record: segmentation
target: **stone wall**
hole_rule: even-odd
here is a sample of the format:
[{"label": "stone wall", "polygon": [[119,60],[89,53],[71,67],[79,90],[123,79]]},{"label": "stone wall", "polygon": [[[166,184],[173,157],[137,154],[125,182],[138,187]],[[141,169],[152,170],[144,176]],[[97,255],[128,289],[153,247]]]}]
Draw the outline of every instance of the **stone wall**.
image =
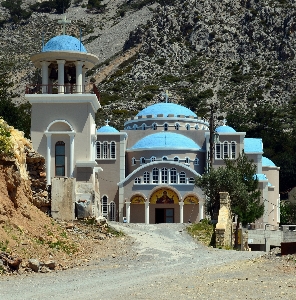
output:
[{"label": "stone wall", "polygon": [[215,233],[216,235],[216,247],[231,247],[232,245],[232,218],[231,211],[229,194],[226,192],[220,192],[220,208],[218,218],[218,222],[216,225]]},{"label": "stone wall", "polygon": [[27,169],[30,182],[31,180],[32,197],[32,201],[34,205],[43,211],[46,211],[50,210],[50,201],[48,195],[47,188],[45,162],[45,158],[33,149],[25,146],[26,159]]}]

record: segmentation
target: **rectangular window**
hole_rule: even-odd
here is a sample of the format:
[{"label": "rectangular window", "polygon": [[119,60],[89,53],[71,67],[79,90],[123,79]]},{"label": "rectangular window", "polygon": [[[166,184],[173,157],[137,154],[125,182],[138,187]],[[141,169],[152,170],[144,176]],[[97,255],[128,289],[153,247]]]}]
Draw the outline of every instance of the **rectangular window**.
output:
[{"label": "rectangular window", "polygon": [[159,171],[156,167],[154,170],[153,168],[152,175],[152,179],[153,183],[158,183],[159,179]]},{"label": "rectangular window", "polygon": [[65,176],[65,143],[62,141],[60,141],[56,143],[55,148],[55,176]]},{"label": "rectangular window", "polygon": [[149,182],[150,184],[150,173],[148,172],[144,172],[144,176],[143,177],[144,183],[148,184]]},{"label": "rectangular window", "polygon": [[231,144],[231,158],[234,159],[236,158],[236,145],[233,141]]},{"label": "rectangular window", "polygon": [[115,146],[115,142],[111,142],[111,146],[110,144],[111,149],[110,154],[111,154],[110,157],[111,159],[115,159],[116,158],[115,151],[116,147]]},{"label": "rectangular window", "polygon": [[109,143],[105,142],[103,144],[103,156],[104,160],[106,158],[108,158],[108,144]]},{"label": "rectangular window", "polygon": [[161,176],[162,178],[162,183],[168,183],[168,172],[166,168],[164,168],[163,167]]},{"label": "rectangular window", "polygon": [[171,183],[176,184],[177,182],[177,172],[175,168],[172,168],[170,172],[171,177],[170,175],[170,177]]},{"label": "rectangular window", "polygon": [[100,159],[101,157],[101,143],[99,142],[98,141],[96,145],[97,145],[96,149],[97,147],[97,157],[96,155],[97,159]]}]

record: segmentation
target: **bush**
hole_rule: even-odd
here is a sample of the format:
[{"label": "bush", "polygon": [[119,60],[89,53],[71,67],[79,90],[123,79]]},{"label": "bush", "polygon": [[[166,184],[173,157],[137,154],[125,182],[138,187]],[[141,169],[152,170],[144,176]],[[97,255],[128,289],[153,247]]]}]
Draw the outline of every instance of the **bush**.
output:
[{"label": "bush", "polygon": [[10,126],[0,117],[0,155],[11,156],[13,156],[13,146],[11,140]]},{"label": "bush", "polygon": [[22,2],[24,1],[20,0],[11,1],[9,0],[5,0],[7,1],[2,1],[1,4],[3,7],[9,10],[10,16],[12,22],[17,23],[21,21],[22,20],[24,20],[29,19],[32,13],[21,8]]}]

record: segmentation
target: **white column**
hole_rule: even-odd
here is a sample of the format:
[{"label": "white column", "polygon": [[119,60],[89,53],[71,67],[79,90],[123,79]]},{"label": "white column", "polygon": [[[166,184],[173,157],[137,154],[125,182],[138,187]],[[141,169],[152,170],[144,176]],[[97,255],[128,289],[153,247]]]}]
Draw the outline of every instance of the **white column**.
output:
[{"label": "white column", "polygon": [[48,93],[48,89],[49,77],[48,67],[50,63],[51,62],[44,61],[43,60],[41,64],[42,66],[42,92],[43,94]]},{"label": "white column", "polygon": [[73,178],[74,176],[74,141],[75,133],[69,133],[70,141],[70,149],[69,166],[69,177]]},{"label": "white column", "polygon": [[168,182],[170,185],[171,181],[171,176],[170,169],[168,169]]},{"label": "white column", "polygon": [[87,70],[87,68],[83,67],[82,70],[82,93],[84,93],[86,89],[85,84],[86,84],[85,79],[85,74]]},{"label": "white column", "polygon": [[183,219],[184,211],[183,210],[184,206],[184,202],[179,202],[180,210],[180,223],[184,223]]},{"label": "white column", "polygon": [[203,219],[204,217],[204,203],[201,201],[199,201],[199,221]]},{"label": "white column", "polygon": [[159,178],[158,183],[162,183],[162,171],[163,170],[159,169]]},{"label": "white column", "polygon": [[149,224],[149,202],[150,201],[146,200],[145,205],[145,224]]},{"label": "white column", "polygon": [[76,92],[80,94],[82,93],[82,72],[83,74],[82,69],[83,63],[82,61],[78,61],[75,63],[76,67]]},{"label": "white column", "polygon": [[66,61],[64,60],[57,60],[58,66],[58,93],[61,94],[59,93],[63,94],[64,92],[64,66]]},{"label": "white column", "polygon": [[46,173],[47,185],[51,185],[51,133],[45,133],[45,134],[47,138],[47,147],[46,164]]},{"label": "white column", "polygon": [[127,223],[130,223],[130,206],[131,202],[125,202],[126,206],[126,217]]}]

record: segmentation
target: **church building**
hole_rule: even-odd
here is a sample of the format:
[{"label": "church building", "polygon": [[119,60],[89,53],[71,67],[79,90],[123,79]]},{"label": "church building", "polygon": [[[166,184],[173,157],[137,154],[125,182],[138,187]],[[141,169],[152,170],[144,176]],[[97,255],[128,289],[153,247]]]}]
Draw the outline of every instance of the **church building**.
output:
[{"label": "church building", "polygon": [[[157,103],[147,107],[125,122],[123,131],[119,131],[109,125],[107,120],[105,127],[97,128],[95,122],[95,113],[100,107],[98,89],[93,85],[89,86],[85,84],[85,72],[97,64],[99,60],[95,55],[88,53],[79,39],[64,34],[49,40],[42,48],[41,52],[30,56],[34,66],[42,70],[42,84],[31,86],[26,90],[26,98],[32,105],[31,137],[34,148],[46,158],[47,183],[50,187],[53,178],[73,178],[75,185],[73,202],[89,200],[91,205],[97,208],[92,210],[95,216],[103,216],[112,221],[143,223],[172,223],[197,222],[205,217],[205,198],[201,190],[195,186],[195,178],[206,172],[209,164],[210,142],[209,123],[201,119],[189,109],[178,104],[168,102],[168,92],[164,103]],[[263,155],[262,139],[245,138],[246,132],[237,132],[229,126],[223,125],[215,128],[220,140],[214,144],[213,167],[223,166],[225,158],[234,160],[243,151],[253,160],[257,167],[257,174],[265,210],[263,217],[256,221],[256,227],[262,228],[267,224],[277,226],[279,222],[279,168]]]}]

